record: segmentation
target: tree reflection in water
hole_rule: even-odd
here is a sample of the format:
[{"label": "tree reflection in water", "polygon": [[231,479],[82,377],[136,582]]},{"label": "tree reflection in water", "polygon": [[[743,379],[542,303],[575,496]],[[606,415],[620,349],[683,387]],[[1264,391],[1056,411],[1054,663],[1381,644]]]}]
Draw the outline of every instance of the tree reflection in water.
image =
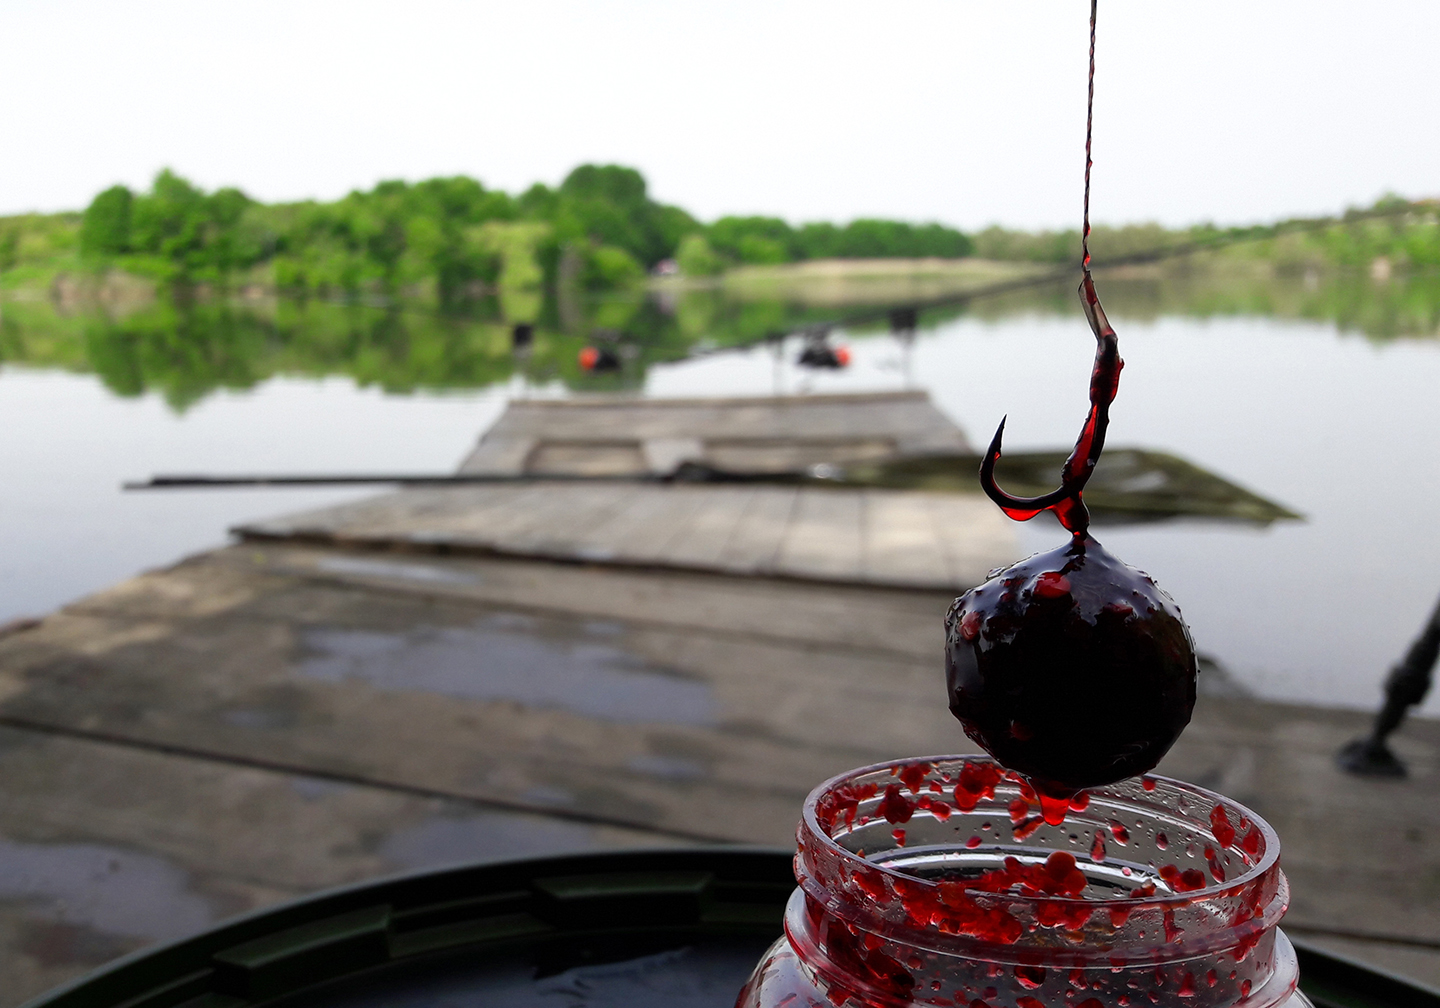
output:
[{"label": "tree reflection in water", "polygon": [[[60,300],[6,301],[0,320],[0,362],[97,373],[113,393],[129,397],[157,391],[175,410],[183,410],[217,389],[246,389],[277,375],[318,377],[340,375],[392,392],[480,388],[522,377],[531,385],[556,383],[578,391],[612,391],[640,387],[651,364],[681,360],[699,351],[751,343],[841,315],[854,300],[836,299],[833,282],[822,291],[808,291],[803,284],[757,290],[679,284],[647,292],[637,289],[562,306],[549,296],[540,304],[532,343],[515,351],[505,305],[492,295],[451,311],[381,299],[343,303],[326,300],[183,293],[119,307],[79,309]],[[1440,272],[1377,277],[1368,272],[1290,272],[1196,259],[1117,271],[1100,277],[1116,318],[1251,316],[1331,322],[1344,332],[1358,332],[1375,341],[1440,338]],[[921,332],[961,315],[996,321],[1019,314],[1074,315],[1077,311],[1068,281],[926,312],[920,316]],[[623,364],[618,372],[588,373],[578,363],[581,349],[598,339],[613,342]],[[904,290],[886,291],[872,282],[863,291],[870,304],[903,304]],[[887,331],[884,322],[851,332],[855,338]]]}]

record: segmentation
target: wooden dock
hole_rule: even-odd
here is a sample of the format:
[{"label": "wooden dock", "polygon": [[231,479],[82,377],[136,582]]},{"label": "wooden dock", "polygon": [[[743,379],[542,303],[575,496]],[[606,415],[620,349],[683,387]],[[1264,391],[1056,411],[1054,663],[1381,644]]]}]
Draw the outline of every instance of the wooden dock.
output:
[{"label": "wooden dock", "polygon": [[[951,593],[500,558],[413,555],[278,543],[235,545],[115,586],[0,641],[0,998],[6,1005],[128,950],[279,899],[366,877],[470,858],[704,840],[788,843],[802,798],[815,783],[847,768],[908,754],[972,750],[944,708],[940,621]],[[1397,745],[1415,773],[1406,781],[1363,781],[1336,770],[1332,752],[1366,724],[1360,714],[1209,695],[1162,770],[1228,793],[1266,816],[1281,833],[1295,897],[1288,925],[1295,933],[1434,982],[1440,978],[1440,723],[1408,725]]]},{"label": "wooden dock", "polygon": [[514,476],[516,484],[409,489],[346,505],[244,525],[235,530],[244,538],[546,559],[963,592],[1017,557],[1013,526],[982,496],[852,487],[527,482],[523,477],[560,474],[600,476],[667,475],[687,461],[747,472],[788,472],[808,466],[912,458],[969,450],[963,434],[919,392],[860,395],[737,399],[638,400],[624,396],[513,402],[461,465],[461,472]]},{"label": "wooden dock", "polygon": [[[941,619],[955,592],[982,571],[981,551],[946,553],[944,529],[964,527],[1002,563],[1012,559],[981,513],[945,512],[940,495],[777,488],[604,485],[570,497],[564,485],[409,490],[342,507],[248,526],[250,539],[129,580],[0,637],[0,1008],[129,951],[283,899],[365,878],[477,858],[697,842],[790,843],[803,796],[821,780],[849,768],[902,755],[974,751],[944,707]],[[1287,926],[1294,934],[1439,985],[1440,974],[1440,721],[1413,722],[1395,744],[1414,772],[1406,781],[1363,781],[1336,770],[1332,753],[1367,723],[1358,713],[1282,705],[1211,690],[1161,771],[1225,792],[1262,813],[1280,832],[1295,896]],[[522,466],[558,464],[540,437],[520,456]]]}]

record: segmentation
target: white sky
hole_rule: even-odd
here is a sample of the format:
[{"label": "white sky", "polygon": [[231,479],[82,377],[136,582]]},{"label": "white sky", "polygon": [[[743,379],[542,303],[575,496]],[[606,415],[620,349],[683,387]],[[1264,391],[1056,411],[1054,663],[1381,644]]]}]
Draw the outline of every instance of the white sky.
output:
[{"label": "white sky", "polygon": [[[513,192],[538,179],[555,183],[577,162],[612,161],[641,168],[656,195],[708,219],[726,213],[768,213],[799,220],[878,215],[961,225],[1073,226],[1079,210],[1087,6],[1085,0],[913,0],[887,4],[849,0],[470,0],[347,1],[0,0],[0,213],[83,207],[97,190],[118,181],[141,187],[166,164],[207,187],[233,183],[260,199],[333,198],[385,178],[464,173]],[[1413,196],[1440,195],[1440,2],[1423,0],[1101,0],[1094,212],[1100,221],[1244,222],[1336,210],[1392,190]]]}]

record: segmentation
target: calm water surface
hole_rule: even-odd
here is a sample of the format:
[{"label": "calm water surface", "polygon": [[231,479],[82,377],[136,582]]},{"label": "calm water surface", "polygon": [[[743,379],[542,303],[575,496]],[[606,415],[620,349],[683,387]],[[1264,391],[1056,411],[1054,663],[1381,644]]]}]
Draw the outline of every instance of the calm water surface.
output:
[{"label": "calm water surface", "polygon": [[[1432,501],[1440,491],[1440,340],[1373,342],[1326,324],[1241,316],[1116,321],[1127,366],[1114,412],[1109,443],[1170,450],[1301,512],[1308,520],[1259,529],[1193,522],[1098,529],[1096,535],[1125,560],[1151,573],[1180,602],[1202,651],[1216,659],[1239,685],[1263,697],[1373,708],[1385,670],[1401,655],[1440,594],[1440,541]],[[254,490],[121,494],[119,482],[160,472],[449,470],[513,395],[564,395],[560,386],[535,387],[520,380],[478,391],[387,395],[345,379],[270,378],[248,391],[213,393],[179,413],[153,394],[121,399],[91,375],[10,366],[0,376],[0,620],[40,613],[136,572],[223,542],[236,522],[363,496],[373,490]],[[809,374],[793,367],[796,345],[723,354],[648,368],[643,395],[735,395],[924,388],[979,446],[1008,412],[1007,443],[1012,449],[1068,446],[1082,421],[1092,340],[1080,317],[1024,312],[995,320],[960,318],[924,332],[909,349],[883,335],[850,339],[855,364],[843,374]],[[1064,540],[1054,522],[1039,519],[1019,528],[1026,553]],[[1424,711],[1440,716],[1440,696],[1431,696]]]}]

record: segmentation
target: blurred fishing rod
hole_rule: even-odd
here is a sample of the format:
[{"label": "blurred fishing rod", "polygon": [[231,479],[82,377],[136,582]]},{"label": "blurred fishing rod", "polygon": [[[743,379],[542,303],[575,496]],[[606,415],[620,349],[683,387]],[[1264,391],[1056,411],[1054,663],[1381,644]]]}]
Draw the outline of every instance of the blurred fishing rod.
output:
[{"label": "blurred fishing rod", "polygon": [[550,482],[563,483],[787,483],[834,480],[836,467],[823,465],[812,466],[807,469],[766,472],[740,472],[722,469],[698,462],[685,461],[669,472],[645,472],[618,474],[548,473],[500,474],[495,473],[409,474],[386,473],[374,474],[181,475],[171,474],[153,476],[149,480],[122,482],[122,489],[128,491],[146,490],[386,484],[408,486],[429,486]]}]

